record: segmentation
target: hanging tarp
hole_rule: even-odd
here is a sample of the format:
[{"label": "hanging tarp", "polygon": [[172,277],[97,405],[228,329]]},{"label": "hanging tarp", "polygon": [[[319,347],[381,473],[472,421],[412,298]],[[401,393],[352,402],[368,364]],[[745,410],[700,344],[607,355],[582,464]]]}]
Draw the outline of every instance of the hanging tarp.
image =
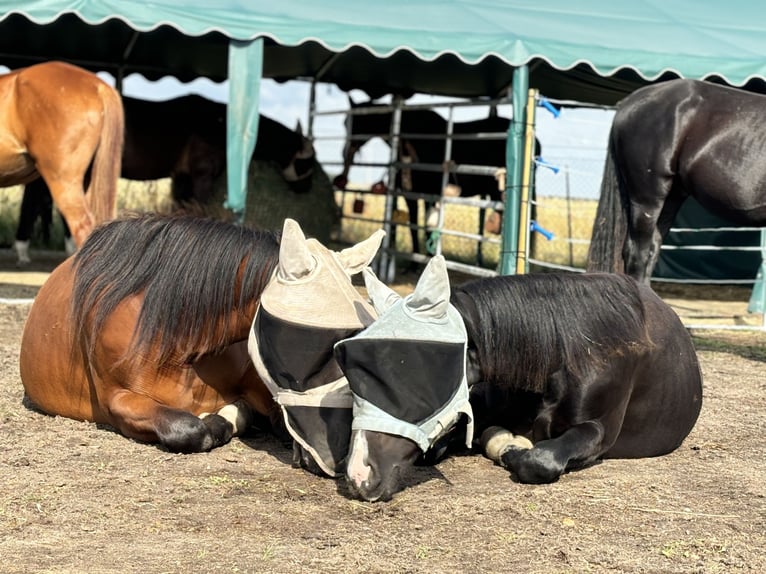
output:
[{"label": "hanging tarp", "polygon": [[264,76],[274,78],[317,77],[345,88],[361,88],[373,92],[428,93],[462,96],[494,95],[510,85],[514,66],[530,64],[530,86],[548,97],[610,104],[644,83],[670,77],[717,78],[731,85],[764,88],[766,40],[762,27],[766,17],[766,3],[738,0],[719,2],[640,0],[634,2],[550,0],[545,2],[512,0],[390,0],[386,2],[359,0],[350,5],[346,0],[267,2],[164,0],[147,3],[123,0],[38,1],[23,3],[4,0],[0,2],[0,63],[16,68],[38,60],[61,59],[109,71],[138,72],[152,79],[169,74],[186,81],[202,75],[218,81],[228,78],[228,40],[264,39]]},{"label": "hanging tarp", "polygon": [[[663,249],[653,274],[654,278],[700,280],[754,280],[761,261],[760,252],[753,250],[745,251],[726,248],[743,247],[754,248],[759,245],[760,231],[683,231],[677,232],[671,231],[662,243],[675,249]],[[695,199],[690,197],[683,204],[673,223],[673,228],[686,229],[699,229],[732,228],[736,226],[704,209]],[[699,246],[710,246],[710,249],[698,249]]]}]

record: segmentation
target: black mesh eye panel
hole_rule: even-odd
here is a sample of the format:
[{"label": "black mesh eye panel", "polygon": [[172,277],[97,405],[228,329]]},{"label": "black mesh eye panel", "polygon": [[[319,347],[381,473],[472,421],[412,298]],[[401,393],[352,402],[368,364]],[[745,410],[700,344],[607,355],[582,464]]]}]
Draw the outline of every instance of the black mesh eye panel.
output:
[{"label": "black mesh eye panel", "polygon": [[285,321],[270,314],[262,307],[258,311],[254,328],[262,361],[276,384],[282,388],[297,391],[303,391],[326,384],[341,378],[343,374],[333,356],[333,345],[338,341],[356,334],[360,329],[338,329],[310,327]]},{"label": "black mesh eye panel", "polygon": [[447,404],[457,391],[463,377],[464,355],[464,343],[427,342],[402,339],[352,339],[336,345],[336,358],[346,374],[352,392],[398,419],[417,425],[432,416]]}]

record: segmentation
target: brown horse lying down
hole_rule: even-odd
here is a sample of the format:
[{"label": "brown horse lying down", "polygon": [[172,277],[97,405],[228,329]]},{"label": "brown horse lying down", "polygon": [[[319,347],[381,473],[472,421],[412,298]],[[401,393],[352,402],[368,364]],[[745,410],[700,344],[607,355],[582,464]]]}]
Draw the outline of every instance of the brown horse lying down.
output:
[{"label": "brown horse lying down", "polygon": [[96,229],[77,254],[56,268],[38,293],[27,320],[22,339],[20,361],[21,378],[28,398],[45,413],[111,425],[130,439],[160,444],[175,452],[202,452],[220,445],[246,430],[256,414],[270,416],[278,414],[273,398],[256,373],[247,353],[247,338],[260,296],[277,263],[279,246],[276,235],[216,221],[182,216],[145,215],[113,221]]}]

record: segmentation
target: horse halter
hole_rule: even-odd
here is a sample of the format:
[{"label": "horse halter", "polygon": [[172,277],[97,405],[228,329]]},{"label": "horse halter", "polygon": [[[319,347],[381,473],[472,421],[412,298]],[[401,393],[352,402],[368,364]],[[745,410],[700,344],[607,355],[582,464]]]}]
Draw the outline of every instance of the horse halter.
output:
[{"label": "horse halter", "polygon": [[301,135],[301,146],[295,154],[290,162],[282,171],[283,179],[291,185],[297,191],[301,193],[309,191],[313,177],[315,161],[315,150],[311,140]]},{"label": "horse halter", "polygon": [[352,284],[350,276],[367,266],[376,254],[383,236],[383,231],[354,246],[340,252],[330,251],[314,239],[306,239],[297,222],[286,219],[280,243],[279,262],[269,283],[263,291],[249,336],[248,350],[256,370],[281,409],[286,428],[295,441],[309,453],[319,467],[329,476],[338,476],[342,473],[350,439],[352,397],[345,378],[333,355],[333,343],[360,331],[374,320],[375,313]]},{"label": "horse halter", "polygon": [[414,292],[403,299],[378,280],[369,269],[364,272],[367,289],[380,316],[374,323],[356,336],[338,342],[335,346],[335,355],[345,373],[354,397],[352,429],[387,433],[413,440],[424,453],[437,440],[452,429],[462,416],[467,417],[466,446],[470,447],[473,436],[473,416],[470,404],[466,375],[467,334],[461,315],[449,302],[449,282],[443,257],[437,256],[429,263]]}]

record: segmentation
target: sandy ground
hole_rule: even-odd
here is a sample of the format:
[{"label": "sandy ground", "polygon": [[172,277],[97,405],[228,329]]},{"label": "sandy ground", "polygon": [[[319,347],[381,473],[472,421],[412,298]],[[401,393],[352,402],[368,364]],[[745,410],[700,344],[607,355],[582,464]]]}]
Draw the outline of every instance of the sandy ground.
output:
[{"label": "sandy ground", "polygon": [[[290,452],[272,437],[256,432],[207,454],[178,455],[129,440],[97,425],[43,415],[22,405],[23,392],[18,371],[19,341],[30,304],[2,302],[0,314],[0,571],[10,573],[44,572],[67,573],[256,572],[262,573],[357,572],[373,573],[538,572],[766,572],[766,334],[705,332],[695,338],[704,374],[704,403],[698,425],[678,450],[668,456],[643,460],[614,460],[568,475],[551,485],[532,486],[513,483],[506,472],[481,456],[455,456],[434,467],[418,467],[409,478],[409,487],[388,503],[368,504],[349,499],[342,482],[319,478],[289,466]],[[33,297],[45,264],[32,273],[0,273],[0,297]],[[701,308],[709,311],[716,305],[708,300]]]}]

